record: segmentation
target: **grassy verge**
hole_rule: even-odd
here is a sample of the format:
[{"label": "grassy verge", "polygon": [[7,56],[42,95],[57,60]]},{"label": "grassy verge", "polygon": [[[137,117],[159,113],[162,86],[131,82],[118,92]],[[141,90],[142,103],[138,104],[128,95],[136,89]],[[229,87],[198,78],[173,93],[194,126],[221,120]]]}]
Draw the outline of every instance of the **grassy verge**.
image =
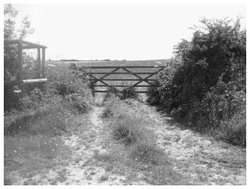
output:
[{"label": "grassy verge", "polygon": [[[67,158],[65,157],[71,153],[64,145],[61,136],[66,134],[70,124],[70,120],[73,116],[64,106],[57,105],[53,106],[46,106],[28,113],[26,112],[20,115],[6,117],[5,122],[4,155],[4,168],[5,184],[10,184],[18,182],[18,177],[27,179],[37,174],[46,172],[49,169],[54,169],[59,162],[58,157],[65,159]],[[13,172],[17,172],[19,176],[13,176]]]},{"label": "grassy verge", "polygon": [[[31,91],[21,99],[21,104],[18,109],[5,112],[4,121],[4,184],[7,185],[17,183],[25,183],[25,182],[38,174],[46,174],[50,169],[54,169],[59,165],[65,164],[70,157],[71,151],[64,143],[62,140],[62,136],[67,136],[72,134],[76,124],[75,119],[79,114],[87,113],[91,109],[92,101],[91,94],[85,82],[80,80],[75,80],[72,73],[66,67],[60,66],[62,67],[53,67],[49,72],[49,81],[46,86],[45,90],[35,89]],[[32,183],[30,180],[28,183]]]}]

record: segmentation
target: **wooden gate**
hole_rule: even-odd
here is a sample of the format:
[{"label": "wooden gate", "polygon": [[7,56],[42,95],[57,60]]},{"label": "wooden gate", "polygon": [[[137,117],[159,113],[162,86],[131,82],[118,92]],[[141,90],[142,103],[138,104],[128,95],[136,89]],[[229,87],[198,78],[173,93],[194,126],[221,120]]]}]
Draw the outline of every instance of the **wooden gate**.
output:
[{"label": "wooden gate", "polygon": [[[78,70],[82,71],[83,75],[84,75],[88,76],[90,83],[91,87],[93,88],[93,92],[98,93],[102,93],[109,92],[106,90],[110,87],[113,87],[119,91],[121,91],[117,88],[125,87],[144,88],[151,87],[155,87],[154,83],[156,74],[160,72],[164,67],[165,66],[85,66],[87,67],[82,67]],[[146,93],[149,91],[145,90],[141,91],[142,90],[137,90],[136,89],[137,93]],[[130,84],[124,84],[124,82],[130,82]],[[103,88],[105,89],[103,90],[99,90]],[[122,84],[120,83],[123,82]]]}]

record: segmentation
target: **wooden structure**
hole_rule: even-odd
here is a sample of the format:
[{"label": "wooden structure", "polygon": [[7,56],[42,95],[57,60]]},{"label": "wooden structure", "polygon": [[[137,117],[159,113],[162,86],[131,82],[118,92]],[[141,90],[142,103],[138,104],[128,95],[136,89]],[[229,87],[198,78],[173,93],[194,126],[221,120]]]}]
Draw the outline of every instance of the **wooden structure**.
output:
[{"label": "wooden structure", "polygon": [[[21,40],[5,40],[4,43],[4,47],[8,48],[7,47],[12,45],[17,46],[18,56],[18,63],[17,78],[14,80],[9,81],[5,81],[5,83],[6,85],[11,84],[18,84],[21,89],[23,88],[23,84],[29,83],[33,83],[46,82],[47,80],[46,75],[45,56],[45,49],[48,47],[38,44],[36,44],[34,43]],[[35,79],[25,79],[24,81],[23,74],[23,50],[25,50],[26,49],[37,49],[37,57],[38,67],[37,65],[38,70],[36,71],[37,73],[37,78]]]},{"label": "wooden structure", "polygon": [[[106,88],[113,87],[119,91],[117,88],[120,87],[131,87],[140,88],[151,87],[155,87],[154,82],[156,79],[151,78],[161,71],[164,67],[165,66],[159,66],[155,65],[157,66],[93,66],[81,67],[80,69],[85,75],[89,76],[90,81],[91,85],[94,89],[93,88],[93,92],[99,93],[103,93],[108,92]],[[131,85],[129,85],[113,84],[108,83],[108,81],[130,81],[135,82]],[[135,77],[133,78],[118,78],[122,75],[129,75]],[[106,78],[111,75],[117,75],[119,77],[114,78]],[[137,91],[137,93],[145,93],[149,92],[147,90],[141,91]],[[103,88],[106,90],[100,90],[95,88]],[[97,76],[99,75],[103,75],[101,77]],[[109,71],[104,71],[107,70]],[[146,84],[141,84],[144,83]]]}]

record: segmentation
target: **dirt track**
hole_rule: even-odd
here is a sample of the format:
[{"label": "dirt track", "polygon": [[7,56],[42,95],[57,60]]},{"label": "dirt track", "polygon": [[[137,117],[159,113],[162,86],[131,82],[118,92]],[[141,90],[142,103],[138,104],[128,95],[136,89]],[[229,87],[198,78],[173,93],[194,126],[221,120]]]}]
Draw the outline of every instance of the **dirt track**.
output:
[{"label": "dirt track", "polygon": [[[233,146],[222,142],[218,142],[210,138],[200,135],[189,130],[182,130],[172,123],[170,118],[162,116],[151,107],[134,102],[133,107],[145,115],[145,118],[154,123],[155,127],[151,128],[157,136],[157,144],[165,151],[174,171],[180,175],[183,179],[179,182],[174,184],[214,184],[218,185],[233,184],[246,184],[246,153],[245,149]],[[110,164],[110,159],[106,147],[103,142],[103,135],[102,131],[103,123],[100,116],[104,107],[95,106],[91,112],[83,118],[82,116],[78,116],[79,129],[84,131],[67,136],[63,136],[64,144],[70,149],[72,153],[69,159],[63,160],[59,158],[58,161],[65,162],[52,170],[48,170],[42,174],[34,175],[31,179],[21,178],[15,184],[37,184],[41,185],[52,184],[60,185],[91,184],[150,184],[147,181],[147,175],[143,172],[131,173],[125,166],[124,170],[116,170]],[[88,124],[86,124],[86,117],[88,117]]]}]

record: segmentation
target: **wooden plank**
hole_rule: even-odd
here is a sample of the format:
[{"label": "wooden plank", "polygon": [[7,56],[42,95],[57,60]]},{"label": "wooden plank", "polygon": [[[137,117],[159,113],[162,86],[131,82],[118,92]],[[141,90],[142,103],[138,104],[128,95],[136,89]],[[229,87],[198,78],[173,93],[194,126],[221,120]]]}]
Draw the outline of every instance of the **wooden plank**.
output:
[{"label": "wooden plank", "polygon": [[40,78],[38,79],[29,79],[23,80],[24,85],[25,84],[34,83],[46,82],[47,80],[47,78]]},{"label": "wooden plank", "polygon": [[122,69],[124,70],[136,77],[140,79],[140,80],[143,79],[143,78],[136,74],[125,68]]},{"label": "wooden plank", "polygon": [[[104,90],[106,91],[95,90],[92,92],[101,93],[106,93],[110,91]],[[149,93],[149,91],[137,91],[137,93]],[[120,91],[118,90],[118,92],[122,92]]]},{"label": "wooden plank", "polygon": [[107,74],[106,74],[99,79],[102,80],[106,77],[113,73],[114,73],[121,68],[117,68],[115,69],[109,73]]},{"label": "wooden plank", "polygon": [[46,77],[46,66],[45,63],[46,65],[45,56],[45,48],[42,48],[42,77]]},{"label": "wooden plank", "polygon": [[[28,47],[33,48],[46,48],[46,46],[34,43],[21,40],[4,40],[4,44],[7,45],[15,45],[15,44],[17,45],[21,43],[22,47],[24,48],[22,49],[30,48]],[[28,46],[23,46],[23,44],[27,45]]]},{"label": "wooden plank", "polygon": [[[111,85],[109,86],[118,87],[129,87],[129,85]],[[138,86],[134,86],[137,87],[152,87],[152,85],[136,85]],[[95,85],[95,84],[92,86],[97,87],[106,87],[106,85]]]},{"label": "wooden plank", "polygon": [[[151,77],[154,75],[155,75],[160,72],[163,68],[162,66],[162,68],[155,72],[156,73],[150,74],[150,75],[146,77],[142,80],[132,85],[132,87],[134,87],[139,84],[143,82],[147,82],[148,83],[147,81],[157,81],[154,79],[155,80],[148,79]],[[152,83],[149,84],[154,85]]]},{"label": "wooden plank", "polygon": [[39,47],[30,45],[28,46],[22,46],[23,49],[37,49]]},{"label": "wooden plank", "polygon": [[103,81],[104,80],[100,80],[100,79],[95,77],[91,75],[88,75],[94,79],[93,83],[91,83],[91,85],[95,85],[93,84],[97,82],[98,81],[99,81],[105,85],[109,87],[110,85]]},{"label": "wooden plank", "polygon": [[31,46],[35,46],[37,48],[47,48],[47,47],[43,45],[30,42],[21,40],[22,45],[23,44],[26,44]]},{"label": "wooden plank", "polygon": [[[140,81],[141,82],[146,81],[144,82],[149,81],[155,81],[155,79],[142,79],[144,80],[136,79],[126,79],[120,78],[122,79],[116,78],[109,78],[111,79],[107,78],[101,79],[104,81]],[[98,80],[100,81],[99,78]]]},{"label": "wooden plank", "polygon": [[154,66],[83,66],[80,68],[89,69],[104,69],[119,68],[164,68],[164,66],[160,66],[156,65]]},{"label": "wooden plank", "polygon": [[[110,74],[110,72],[88,72],[88,74]],[[114,74],[117,75],[121,74],[126,75],[130,75],[130,73],[124,72],[116,72],[112,73],[112,76]],[[135,74],[151,74],[156,72],[132,72]],[[132,73],[131,75],[133,75]]]},{"label": "wooden plank", "polygon": [[41,77],[40,72],[41,74],[41,61],[40,48],[37,48],[37,65],[38,75],[37,75],[39,79]]}]

